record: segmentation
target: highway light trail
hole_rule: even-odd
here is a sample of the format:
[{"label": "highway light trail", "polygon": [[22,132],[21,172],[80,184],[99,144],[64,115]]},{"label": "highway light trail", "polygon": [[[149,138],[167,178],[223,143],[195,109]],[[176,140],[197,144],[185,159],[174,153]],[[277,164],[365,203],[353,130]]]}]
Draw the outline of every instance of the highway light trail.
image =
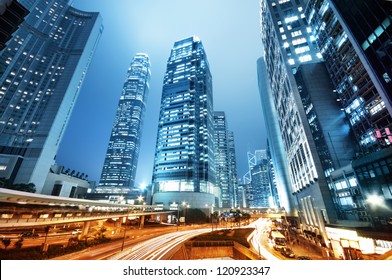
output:
[{"label": "highway light trail", "polygon": [[170,233],[157,237],[147,241],[142,242],[136,245],[131,248],[112,256],[109,260],[157,260],[161,259],[175,247],[178,245],[195,236],[211,231],[208,227],[207,229],[198,229],[178,232]]}]

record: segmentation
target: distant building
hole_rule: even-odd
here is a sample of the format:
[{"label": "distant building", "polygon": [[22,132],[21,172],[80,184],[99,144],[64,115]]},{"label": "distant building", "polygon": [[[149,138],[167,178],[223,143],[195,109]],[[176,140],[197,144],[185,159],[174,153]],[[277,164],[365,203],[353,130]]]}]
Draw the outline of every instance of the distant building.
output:
[{"label": "distant building", "polygon": [[228,131],[228,149],[229,171],[229,189],[232,190],[233,200],[234,207],[238,207],[238,180],[237,171],[236,156],[235,145],[234,132],[232,131]]},{"label": "distant building", "polygon": [[230,158],[229,149],[229,142],[228,127],[226,118],[225,113],[217,110],[214,114],[214,138],[215,160],[216,182],[216,187],[220,188],[220,200],[216,206],[227,208],[232,208],[234,205],[234,187],[230,180],[234,179],[231,176],[231,166],[232,162]]},{"label": "distant building", "polygon": [[174,43],[167,65],[163,86],[153,173],[153,203],[160,204],[167,206],[172,204],[177,205],[182,202],[189,203],[191,208],[204,208],[208,210],[210,205],[215,202],[214,192],[215,182],[215,168],[213,114],[213,100],[212,79],[206,53],[202,43],[198,37],[193,36]]},{"label": "distant building", "polygon": [[124,195],[135,187],[135,179],[141,141],[144,117],[149,89],[149,80],[151,75],[150,68],[150,61],[148,55],[140,53],[134,56],[129,67],[120,98],[106,154],[99,185],[95,190],[96,193],[100,193]]},{"label": "distant building", "polygon": [[34,183],[38,193],[42,193],[49,170],[55,162],[56,154],[91,61],[99,40],[103,31],[102,20],[98,13],[80,11],[70,6],[68,0],[20,0],[19,2],[30,12],[25,18],[25,20],[13,34],[13,38],[8,42],[6,47],[0,52],[0,177],[8,179],[14,183]]},{"label": "distant building", "polygon": [[250,207],[259,208],[267,208],[271,207],[270,202],[272,199],[272,193],[269,174],[269,161],[265,158],[256,164],[251,170],[251,178],[252,178],[251,182],[253,195],[253,205]]}]

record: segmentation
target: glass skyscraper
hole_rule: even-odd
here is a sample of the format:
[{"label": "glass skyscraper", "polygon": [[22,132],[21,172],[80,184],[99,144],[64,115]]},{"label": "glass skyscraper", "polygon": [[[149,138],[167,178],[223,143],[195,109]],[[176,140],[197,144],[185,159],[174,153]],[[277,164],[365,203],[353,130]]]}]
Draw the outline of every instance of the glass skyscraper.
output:
[{"label": "glass skyscraper", "polygon": [[185,202],[193,208],[205,208],[214,203],[215,171],[213,116],[213,99],[212,78],[206,54],[202,43],[198,37],[194,36],[175,42],[168,60],[166,73],[164,79],[159,120],[152,183],[153,181],[153,203],[167,205]]},{"label": "glass skyscraper", "polygon": [[[287,161],[286,174],[290,176],[289,186],[286,186],[286,193],[284,197],[297,204],[303,227],[311,231],[324,233],[324,240],[326,239],[324,227],[325,223],[334,223],[338,219],[333,202],[312,132],[293,73],[289,62],[285,60],[284,48],[280,46],[285,43],[281,40],[281,28],[295,32],[301,25],[294,27],[294,21],[304,21],[303,16],[292,18],[291,12],[300,9],[302,1],[292,1],[295,5],[286,5],[289,1],[261,1],[261,33],[265,54],[259,62],[259,76],[262,81],[259,80],[260,88],[260,93],[262,97],[263,108],[272,103],[274,108],[272,112],[277,118],[277,122],[272,126],[274,131],[277,125],[281,136],[274,137],[270,143],[274,148],[275,153],[283,154]],[[280,5],[280,9],[287,12],[287,16],[280,18],[282,25],[275,21],[277,17],[274,11],[274,5]],[[289,40],[293,45],[296,39],[295,34],[291,34]],[[281,206],[286,207],[287,201],[281,199]],[[281,142],[278,146],[275,141]],[[298,53],[296,57],[303,55]]]},{"label": "glass skyscraper", "polygon": [[20,0],[20,2],[29,12],[7,45],[0,53],[0,177],[8,179],[14,183],[34,183],[38,192],[41,192],[50,168],[54,163],[57,151],[79,93],[89,65],[103,31],[102,20],[98,13],[84,12],[71,7],[68,0]]},{"label": "glass skyscraper", "polygon": [[127,75],[117,109],[116,115],[111,134],[106,155],[99,185],[94,192],[100,193],[125,194],[134,187],[137,166],[141,140],[144,116],[149,89],[149,80],[151,75],[150,68],[150,61],[147,54],[139,53],[133,58],[128,70]]},{"label": "glass skyscraper", "polygon": [[233,207],[237,207],[238,205],[238,180],[237,171],[236,156],[235,145],[234,132],[232,131],[228,131],[228,150],[229,172],[229,188],[231,191],[232,197]]},{"label": "glass skyscraper", "polygon": [[216,187],[219,188],[220,197],[219,202],[215,205],[225,208],[230,208],[234,206],[233,199],[233,186],[230,182],[232,178],[230,176],[230,166],[231,162],[229,157],[229,153],[228,130],[226,116],[224,112],[220,111],[216,111],[214,114],[214,131],[215,159],[216,181]]}]

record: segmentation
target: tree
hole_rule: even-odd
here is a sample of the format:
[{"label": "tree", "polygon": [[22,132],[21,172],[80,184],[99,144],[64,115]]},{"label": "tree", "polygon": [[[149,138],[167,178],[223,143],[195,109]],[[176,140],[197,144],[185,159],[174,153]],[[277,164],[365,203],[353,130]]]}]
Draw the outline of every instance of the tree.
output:
[{"label": "tree", "polygon": [[14,243],[14,247],[17,249],[21,249],[23,245],[23,240],[25,240],[21,237],[18,239],[19,240]]},{"label": "tree", "polygon": [[7,238],[4,238],[1,240],[3,244],[5,247],[6,250],[7,248],[11,243],[11,239]]},{"label": "tree", "polygon": [[25,184],[21,183],[17,184],[12,184],[12,182],[4,178],[2,179],[0,179],[0,186],[1,184],[3,188],[5,188],[18,191],[22,191],[26,192],[35,193],[36,191],[36,189],[35,184],[31,183]]}]

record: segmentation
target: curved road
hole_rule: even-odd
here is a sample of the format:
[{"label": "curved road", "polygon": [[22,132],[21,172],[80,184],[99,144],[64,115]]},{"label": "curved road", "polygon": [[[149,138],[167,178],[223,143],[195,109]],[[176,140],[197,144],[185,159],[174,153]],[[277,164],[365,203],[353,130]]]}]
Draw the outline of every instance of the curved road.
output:
[{"label": "curved road", "polygon": [[211,231],[211,228],[205,228],[203,229],[197,229],[178,232],[169,233],[140,243],[120,253],[116,254],[109,258],[111,260],[157,260],[164,259],[166,254],[173,250],[173,248],[179,245],[185,241],[195,236]]}]

